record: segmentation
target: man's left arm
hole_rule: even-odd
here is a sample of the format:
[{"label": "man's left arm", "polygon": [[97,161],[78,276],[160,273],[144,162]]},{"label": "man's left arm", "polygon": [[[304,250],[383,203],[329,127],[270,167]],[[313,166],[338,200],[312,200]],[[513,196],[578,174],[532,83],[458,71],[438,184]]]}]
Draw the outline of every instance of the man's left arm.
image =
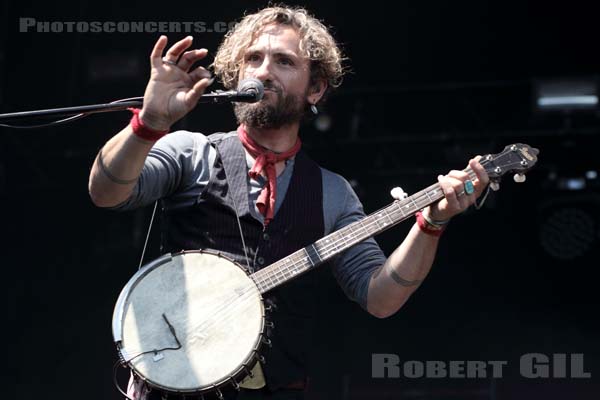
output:
[{"label": "man's left arm", "polygon": [[[384,318],[392,315],[399,310],[427,275],[432,266],[440,237],[425,231],[415,224],[401,245],[389,256],[384,264],[372,274],[368,287],[367,302],[367,309],[371,314],[380,318]],[[435,221],[447,220],[464,211],[475,202],[489,182],[487,174],[477,159],[470,160],[469,165],[478,177],[472,181],[474,190],[472,194],[468,194],[467,183],[469,176],[466,172],[454,170],[447,175],[437,177],[445,196],[442,200],[422,210],[426,220]]]}]

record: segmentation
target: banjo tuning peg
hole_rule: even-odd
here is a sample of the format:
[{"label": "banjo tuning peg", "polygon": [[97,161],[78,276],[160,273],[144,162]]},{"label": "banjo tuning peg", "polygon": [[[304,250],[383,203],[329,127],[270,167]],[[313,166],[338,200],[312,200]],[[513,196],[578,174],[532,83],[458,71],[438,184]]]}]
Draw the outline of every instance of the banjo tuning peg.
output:
[{"label": "banjo tuning peg", "polygon": [[526,176],[523,174],[515,174],[513,178],[516,183],[522,183],[526,181]]},{"label": "banjo tuning peg", "polygon": [[490,183],[490,188],[494,191],[498,191],[500,188],[500,184],[498,182],[494,181],[493,181],[491,182]]},{"label": "banjo tuning peg", "polygon": [[390,191],[390,195],[396,200],[402,200],[408,197],[408,194],[400,187],[395,187]]}]

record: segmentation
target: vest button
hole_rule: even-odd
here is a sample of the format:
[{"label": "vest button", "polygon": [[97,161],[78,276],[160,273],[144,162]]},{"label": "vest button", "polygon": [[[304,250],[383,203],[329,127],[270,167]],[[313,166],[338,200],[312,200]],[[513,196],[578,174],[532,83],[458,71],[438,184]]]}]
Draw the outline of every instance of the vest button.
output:
[{"label": "vest button", "polygon": [[270,240],[270,237],[268,233],[263,233],[263,240],[267,241]]},{"label": "vest button", "polygon": [[259,257],[258,256],[257,261],[259,265],[264,265],[265,261],[263,257]]}]

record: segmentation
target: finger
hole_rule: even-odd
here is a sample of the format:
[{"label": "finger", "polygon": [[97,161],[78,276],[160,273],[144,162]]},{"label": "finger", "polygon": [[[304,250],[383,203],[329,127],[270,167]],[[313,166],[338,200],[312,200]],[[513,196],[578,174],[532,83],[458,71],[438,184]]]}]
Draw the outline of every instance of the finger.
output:
[{"label": "finger", "polygon": [[460,209],[460,202],[458,201],[457,194],[449,178],[440,174],[438,177],[438,181],[448,203],[449,207],[455,210]]},{"label": "finger", "polygon": [[200,98],[208,86],[209,86],[214,82],[214,78],[203,78],[194,84],[194,86],[186,93],[185,98],[185,103],[190,109],[196,106]]},{"label": "finger", "polygon": [[451,170],[448,174],[448,175],[461,181],[464,182],[470,178],[468,173],[464,171],[455,170]]},{"label": "finger", "polygon": [[189,77],[191,78],[193,82],[196,82],[202,79],[207,78],[211,78],[212,74],[202,66],[199,66],[189,73]]},{"label": "finger", "polygon": [[469,162],[469,165],[473,171],[474,171],[477,176],[478,180],[485,186],[489,181],[489,177],[484,167],[479,163],[477,159],[474,159]]},{"label": "finger", "polygon": [[[468,179],[463,180],[456,177],[450,176],[450,172],[446,178],[451,185],[452,185],[453,189],[456,194],[460,209],[462,211],[466,210],[473,202],[477,197],[473,195],[477,192],[467,193],[466,187],[466,183]],[[462,174],[455,174],[463,178]]]},{"label": "finger", "polygon": [[162,34],[155,44],[150,56],[151,66],[155,67],[159,67],[162,63],[162,55],[168,41],[167,37]]},{"label": "finger", "polygon": [[167,52],[165,56],[166,59],[171,61],[176,62],[184,51],[191,46],[193,39],[192,35],[187,37],[175,43]]},{"label": "finger", "polygon": [[470,161],[469,165],[477,176],[477,181],[475,184],[475,186],[477,197],[481,194],[489,182],[489,177],[486,171],[480,163],[474,159]]},{"label": "finger", "polygon": [[[465,171],[461,171],[453,170],[449,172],[448,176],[461,180],[463,184],[462,188],[455,187],[455,190],[459,193],[466,191],[466,184],[469,180],[473,183],[473,187],[475,190],[471,193],[464,193],[468,196],[475,195],[475,197],[478,197],[487,183],[484,181],[482,182],[479,175],[477,169],[473,167],[474,160],[472,158],[469,162],[469,166],[474,172],[471,174]],[[464,203],[461,198],[461,204],[465,205]],[[476,177],[471,178],[473,173]],[[482,178],[486,178],[484,175]]]},{"label": "finger", "polygon": [[[469,195],[465,192],[460,196],[458,196],[458,202],[459,200],[461,210],[466,210],[472,203],[476,198],[473,194]],[[460,189],[460,192],[464,191],[464,189]]]},{"label": "finger", "polygon": [[178,63],[178,67],[184,71],[188,72],[191,66],[196,62],[202,59],[207,55],[208,51],[207,49],[196,49],[194,50],[186,51],[181,57]]}]

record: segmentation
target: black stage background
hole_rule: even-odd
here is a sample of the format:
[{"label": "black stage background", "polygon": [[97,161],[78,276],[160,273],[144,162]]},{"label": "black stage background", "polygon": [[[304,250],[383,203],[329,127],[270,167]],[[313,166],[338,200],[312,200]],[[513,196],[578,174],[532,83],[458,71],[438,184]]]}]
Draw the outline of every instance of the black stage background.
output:
[{"label": "black stage background", "polygon": [[[597,113],[541,114],[533,111],[535,79],[568,77],[591,78],[600,71],[596,9],[584,2],[439,1],[388,3],[307,2],[303,4],[330,25],[347,52],[353,72],[326,109],[332,127],[323,133],[308,125],[303,131],[303,142],[320,164],[353,180],[368,213],[390,202],[389,189],[400,184],[409,194],[434,182],[436,174],[462,167],[472,155],[500,151],[508,143],[523,142],[541,149],[540,162],[522,186],[507,178],[481,211],[470,211],[455,219],[444,236],[434,268],[423,286],[397,315],[383,321],[372,317],[344,298],[328,271],[320,271],[324,285],[317,295],[323,299],[309,399],[596,399],[600,390],[600,377],[597,273],[600,237],[599,184],[591,172],[580,190],[563,190],[561,182],[598,169],[599,122]],[[87,177],[92,160],[100,146],[129,120],[129,112],[97,115],[63,126],[30,131],[0,130],[0,202],[3,213],[3,301],[9,314],[4,319],[4,357],[9,383],[8,399],[118,399],[110,373],[117,354],[111,339],[111,313],[119,291],[136,269],[151,209],[121,214],[94,208],[87,195]],[[41,21],[178,21],[231,22],[263,2],[234,2],[84,1],[76,3],[4,0],[0,13],[0,113],[105,102],[143,94],[148,70],[147,57],[158,33],[64,33],[19,32],[19,18],[31,17]],[[394,353],[402,360],[507,360],[502,379],[371,378],[371,353]],[[519,356],[529,353],[583,353],[589,378],[527,379],[519,375]],[[177,126],[207,132],[235,127],[229,105],[199,107]],[[399,244],[411,223],[407,222],[377,238],[388,255]],[[194,33],[196,45],[214,51],[223,33]],[[157,255],[156,237],[147,260]],[[186,34],[171,33],[171,42]]]}]

